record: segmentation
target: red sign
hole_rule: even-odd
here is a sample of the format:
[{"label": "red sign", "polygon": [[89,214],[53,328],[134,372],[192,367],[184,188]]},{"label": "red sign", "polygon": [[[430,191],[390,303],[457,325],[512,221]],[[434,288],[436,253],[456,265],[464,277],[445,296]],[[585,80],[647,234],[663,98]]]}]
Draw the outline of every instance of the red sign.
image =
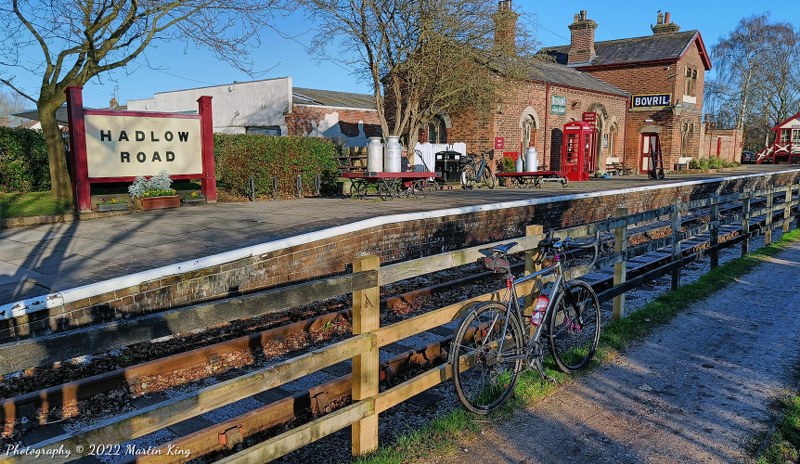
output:
[{"label": "red sign", "polygon": [[592,126],[596,126],[597,117],[597,113],[593,112],[585,112],[583,113],[582,114],[582,121],[590,123]]},{"label": "red sign", "polygon": [[505,148],[504,145],[504,137],[495,137],[494,149],[497,150],[501,150]]}]

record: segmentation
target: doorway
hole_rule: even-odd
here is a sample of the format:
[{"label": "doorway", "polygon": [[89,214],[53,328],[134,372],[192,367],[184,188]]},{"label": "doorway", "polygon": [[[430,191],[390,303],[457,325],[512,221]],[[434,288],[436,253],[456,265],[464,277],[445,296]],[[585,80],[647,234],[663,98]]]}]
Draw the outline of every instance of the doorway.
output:
[{"label": "doorway", "polygon": [[653,158],[653,154],[660,150],[660,142],[658,133],[642,133],[641,135],[639,173],[643,174],[648,172],[652,168]]}]

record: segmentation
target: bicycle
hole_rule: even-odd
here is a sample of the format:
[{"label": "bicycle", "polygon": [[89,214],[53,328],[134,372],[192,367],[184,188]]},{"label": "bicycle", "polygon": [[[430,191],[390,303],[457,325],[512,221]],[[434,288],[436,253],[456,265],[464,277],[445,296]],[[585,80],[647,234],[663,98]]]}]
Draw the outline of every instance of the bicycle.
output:
[{"label": "bicycle", "polygon": [[[544,380],[555,381],[545,372],[543,362],[544,355],[543,336],[549,341],[549,349],[559,369],[568,373],[584,368],[593,357],[599,341],[601,325],[601,312],[598,299],[591,286],[580,280],[566,280],[562,268],[562,252],[594,249],[592,265],[597,258],[599,237],[586,241],[552,238],[552,231],[539,245],[537,264],[542,264],[547,257],[552,257],[552,264],[527,276],[516,278],[512,275],[507,255],[517,242],[512,242],[481,250],[485,257],[478,259],[485,269],[504,274],[506,291],[501,300],[481,303],[471,308],[456,330],[452,344],[449,362],[452,368],[455,389],[460,400],[467,410],[479,414],[486,414],[506,401],[513,390],[519,373],[524,369],[523,361],[529,368],[536,368]],[[542,279],[551,275],[555,277],[548,296],[542,293],[536,298],[531,315],[524,315],[515,286],[534,279]]]},{"label": "bicycle", "polygon": [[484,155],[488,155],[491,160],[495,156],[491,150],[481,154],[479,163],[476,164],[477,155],[471,154],[464,158],[464,164],[461,168],[461,173],[460,175],[462,188],[471,190],[477,185],[479,189],[482,185],[486,185],[490,189],[495,188],[495,177],[488,166]]}]

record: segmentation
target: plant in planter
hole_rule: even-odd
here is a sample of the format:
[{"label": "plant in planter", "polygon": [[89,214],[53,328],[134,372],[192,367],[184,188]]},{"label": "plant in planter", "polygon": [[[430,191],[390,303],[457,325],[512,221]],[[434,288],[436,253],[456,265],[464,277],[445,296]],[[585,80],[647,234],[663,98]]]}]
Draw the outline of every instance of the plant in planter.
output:
[{"label": "plant in planter", "polygon": [[141,210],[148,210],[180,207],[180,196],[176,194],[175,189],[171,188],[172,181],[166,171],[163,170],[149,179],[143,176],[136,177],[133,183],[128,189],[136,207]]},{"label": "plant in planter", "polygon": [[206,200],[203,194],[197,191],[192,191],[189,195],[183,196],[181,199],[182,204],[189,205],[193,205],[204,204]]},{"label": "plant in planter", "polygon": [[124,200],[120,200],[116,197],[107,198],[103,197],[97,203],[97,211],[100,212],[119,211],[123,211],[128,209],[128,202]]}]

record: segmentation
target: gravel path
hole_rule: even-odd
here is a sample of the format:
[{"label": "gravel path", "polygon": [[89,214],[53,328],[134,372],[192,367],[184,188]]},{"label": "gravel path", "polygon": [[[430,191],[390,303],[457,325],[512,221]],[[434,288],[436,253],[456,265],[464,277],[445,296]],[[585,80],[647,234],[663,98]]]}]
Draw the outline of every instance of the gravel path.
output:
[{"label": "gravel path", "polygon": [[750,274],[689,308],[618,359],[571,383],[529,409],[517,411],[512,419],[459,446],[460,450],[452,455],[431,457],[419,463],[524,463],[601,462],[605,463],[750,462],[763,434],[771,427],[774,401],[797,389],[792,371],[800,359],[800,295],[795,284],[800,278],[800,243],[796,243],[776,257],[755,268]]}]

